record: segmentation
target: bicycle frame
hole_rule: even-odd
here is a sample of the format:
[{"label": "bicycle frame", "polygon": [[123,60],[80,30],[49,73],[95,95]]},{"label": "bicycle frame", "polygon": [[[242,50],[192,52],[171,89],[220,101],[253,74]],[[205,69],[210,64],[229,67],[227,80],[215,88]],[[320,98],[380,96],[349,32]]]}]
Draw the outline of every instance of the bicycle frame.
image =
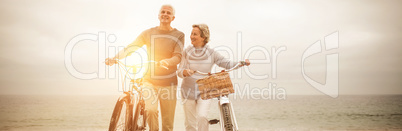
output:
[{"label": "bicycle frame", "polygon": [[[230,117],[233,119],[230,119],[233,124],[234,131],[238,131],[238,127],[236,118],[232,103],[231,103],[229,98],[228,95],[224,95],[224,96],[217,97],[218,101],[218,105],[220,113],[220,126],[222,131],[226,130],[225,129],[223,119],[224,121],[224,116],[223,105],[227,104],[228,106],[229,104],[229,109],[231,113],[230,112]],[[239,65],[245,65],[245,62],[241,61],[243,62],[237,64],[237,65],[230,69],[226,70],[225,71],[225,72],[229,72],[239,68],[242,67]],[[198,71],[194,71],[202,75],[209,75],[212,73],[206,73]]]},{"label": "bicycle frame", "polygon": [[[116,63],[119,67],[119,71],[121,74],[122,81],[123,95],[120,96],[113,112],[112,118],[111,119],[111,123],[109,127],[109,130],[115,130],[117,125],[117,127],[123,127],[123,130],[145,130],[146,128],[146,116],[145,103],[141,86],[142,86],[142,78],[137,79],[133,79],[129,74],[130,69],[133,69],[135,72],[139,67],[143,67],[138,65],[128,66],[126,65],[120,61],[115,60],[118,63]],[[125,84],[127,77],[130,79],[130,87],[128,91],[124,91]],[[123,109],[128,113],[124,116],[120,114],[122,109]],[[121,121],[123,121],[119,119],[123,116],[124,125],[120,126],[119,126]],[[153,62],[158,63],[154,61],[149,61],[141,64],[144,64]],[[127,108],[122,108],[122,107],[125,103],[126,107]],[[166,68],[168,67],[165,67],[161,66],[161,67]],[[128,69],[124,68],[128,67]],[[123,74],[124,71],[124,76]],[[135,107],[135,112],[134,110]]]},{"label": "bicycle frame", "polygon": [[[232,103],[230,101],[229,97],[225,95],[225,96],[218,97],[218,105],[220,112],[220,120],[223,120],[223,114],[222,105],[224,104],[228,104],[230,109],[231,115],[231,117],[234,119],[231,119],[233,124],[234,130],[234,131],[238,131],[237,119],[236,118]],[[220,126],[222,131],[224,131],[225,127],[224,129],[224,123],[222,122],[220,122]]]}]

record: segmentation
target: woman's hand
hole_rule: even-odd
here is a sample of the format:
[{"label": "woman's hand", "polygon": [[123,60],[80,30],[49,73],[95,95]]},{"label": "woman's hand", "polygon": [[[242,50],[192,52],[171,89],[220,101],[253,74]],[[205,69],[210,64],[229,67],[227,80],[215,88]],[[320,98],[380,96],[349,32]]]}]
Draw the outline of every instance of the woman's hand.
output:
[{"label": "woman's hand", "polygon": [[183,70],[183,76],[186,77],[193,75],[195,72],[195,71],[190,69],[187,69]]},{"label": "woman's hand", "polygon": [[245,66],[243,65],[249,66],[250,65],[250,61],[248,59],[244,59],[246,60],[244,61],[239,62],[242,64],[239,66]]}]

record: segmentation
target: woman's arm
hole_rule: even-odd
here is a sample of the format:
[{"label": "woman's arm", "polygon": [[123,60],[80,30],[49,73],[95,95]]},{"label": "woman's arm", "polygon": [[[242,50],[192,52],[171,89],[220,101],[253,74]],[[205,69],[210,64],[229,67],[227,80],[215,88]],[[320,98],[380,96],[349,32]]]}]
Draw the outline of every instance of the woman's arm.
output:
[{"label": "woman's arm", "polygon": [[189,67],[188,68],[188,63],[186,59],[186,52],[184,49],[183,51],[180,64],[178,70],[176,71],[178,76],[181,78],[187,77],[186,76],[182,74],[186,72],[185,69],[186,71]]},{"label": "woman's arm", "polygon": [[226,58],[217,52],[215,50],[213,53],[214,63],[218,65],[220,67],[227,69],[234,68],[232,67],[236,66],[237,62],[234,62]]}]

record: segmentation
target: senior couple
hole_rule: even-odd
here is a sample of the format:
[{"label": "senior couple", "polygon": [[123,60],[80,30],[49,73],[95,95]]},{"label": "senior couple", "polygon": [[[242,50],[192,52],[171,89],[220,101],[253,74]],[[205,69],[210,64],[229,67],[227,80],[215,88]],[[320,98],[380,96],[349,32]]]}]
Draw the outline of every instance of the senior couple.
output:
[{"label": "senior couple", "polygon": [[[177,76],[183,78],[181,89],[183,104],[185,119],[185,129],[188,131],[193,131],[197,130],[202,131],[208,130],[209,126],[207,117],[210,106],[211,100],[201,100],[195,80],[204,77],[193,73],[197,70],[203,72],[210,72],[214,64],[227,69],[234,67],[237,63],[225,58],[207,45],[210,37],[210,33],[207,25],[203,24],[194,24],[190,37],[192,45],[183,50],[184,42],[184,33],[171,26],[171,22],[175,19],[175,9],[170,5],[163,5],[160,9],[158,17],[161,25],[145,30],[139,35],[134,42],[128,45],[125,49],[120,51],[115,57],[106,59],[106,64],[111,66],[116,63],[116,60],[124,58],[146,44],[149,60],[159,61],[160,66],[151,66],[152,70],[147,72],[144,77],[145,83],[143,88],[150,89],[150,94],[144,94],[145,100],[145,107],[148,115],[147,122],[151,131],[159,131],[158,114],[158,100],[160,106],[162,121],[162,131],[173,131],[175,108],[176,106]],[[251,64],[247,61],[247,65]],[[163,66],[169,68],[161,68]],[[176,68],[180,64],[178,69]]]}]

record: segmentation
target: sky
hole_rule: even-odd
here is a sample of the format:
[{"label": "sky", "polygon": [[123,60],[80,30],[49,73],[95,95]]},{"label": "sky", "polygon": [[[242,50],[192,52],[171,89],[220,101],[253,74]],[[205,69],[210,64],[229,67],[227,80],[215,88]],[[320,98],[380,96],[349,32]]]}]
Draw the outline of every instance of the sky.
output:
[{"label": "sky", "polygon": [[[340,95],[391,94],[402,94],[402,46],[400,42],[402,38],[402,2],[397,0],[374,1],[374,0],[269,0],[264,1],[256,0],[242,1],[238,0],[208,1],[135,1],[120,0],[110,1],[84,0],[59,1],[49,0],[28,1],[20,0],[2,0],[0,6],[0,61],[0,94],[23,95],[27,94],[42,95],[99,95],[120,94],[117,74],[113,72],[117,66],[109,67],[105,76],[98,70],[106,68],[99,59],[104,57],[98,55],[102,42],[95,40],[88,40],[76,41],[80,38],[91,36],[106,39],[104,42],[107,47],[104,55],[110,57],[115,55],[117,48],[125,46],[132,42],[142,31],[160,25],[157,16],[161,5],[169,4],[175,7],[176,13],[175,19],[172,23],[173,27],[185,33],[185,46],[190,46],[189,36],[192,29],[192,24],[204,23],[210,27],[211,36],[210,47],[214,48],[230,59],[236,61],[248,58],[252,65],[234,73],[232,79],[235,84],[242,89],[247,87],[258,89],[267,89],[270,84],[275,85],[274,89],[284,89],[288,95],[325,95],[321,90],[317,89],[306,80],[306,76],[322,85],[326,84],[328,74],[334,73],[338,74],[337,79],[329,79],[337,83],[336,88]],[[319,42],[322,52],[307,57],[302,64],[303,55],[309,47]],[[337,33],[338,47],[331,50],[326,50],[325,38],[332,36]],[[84,74],[95,73],[95,78],[85,79],[71,72],[66,65],[66,58],[72,63],[74,70]],[[338,55],[336,62],[329,65],[326,61],[330,55]],[[139,58],[132,56],[126,61],[132,61]],[[70,50],[71,55],[66,56],[65,50]],[[326,71],[327,67],[337,67]],[[73,48],[68,47],[72,42]]]}]

